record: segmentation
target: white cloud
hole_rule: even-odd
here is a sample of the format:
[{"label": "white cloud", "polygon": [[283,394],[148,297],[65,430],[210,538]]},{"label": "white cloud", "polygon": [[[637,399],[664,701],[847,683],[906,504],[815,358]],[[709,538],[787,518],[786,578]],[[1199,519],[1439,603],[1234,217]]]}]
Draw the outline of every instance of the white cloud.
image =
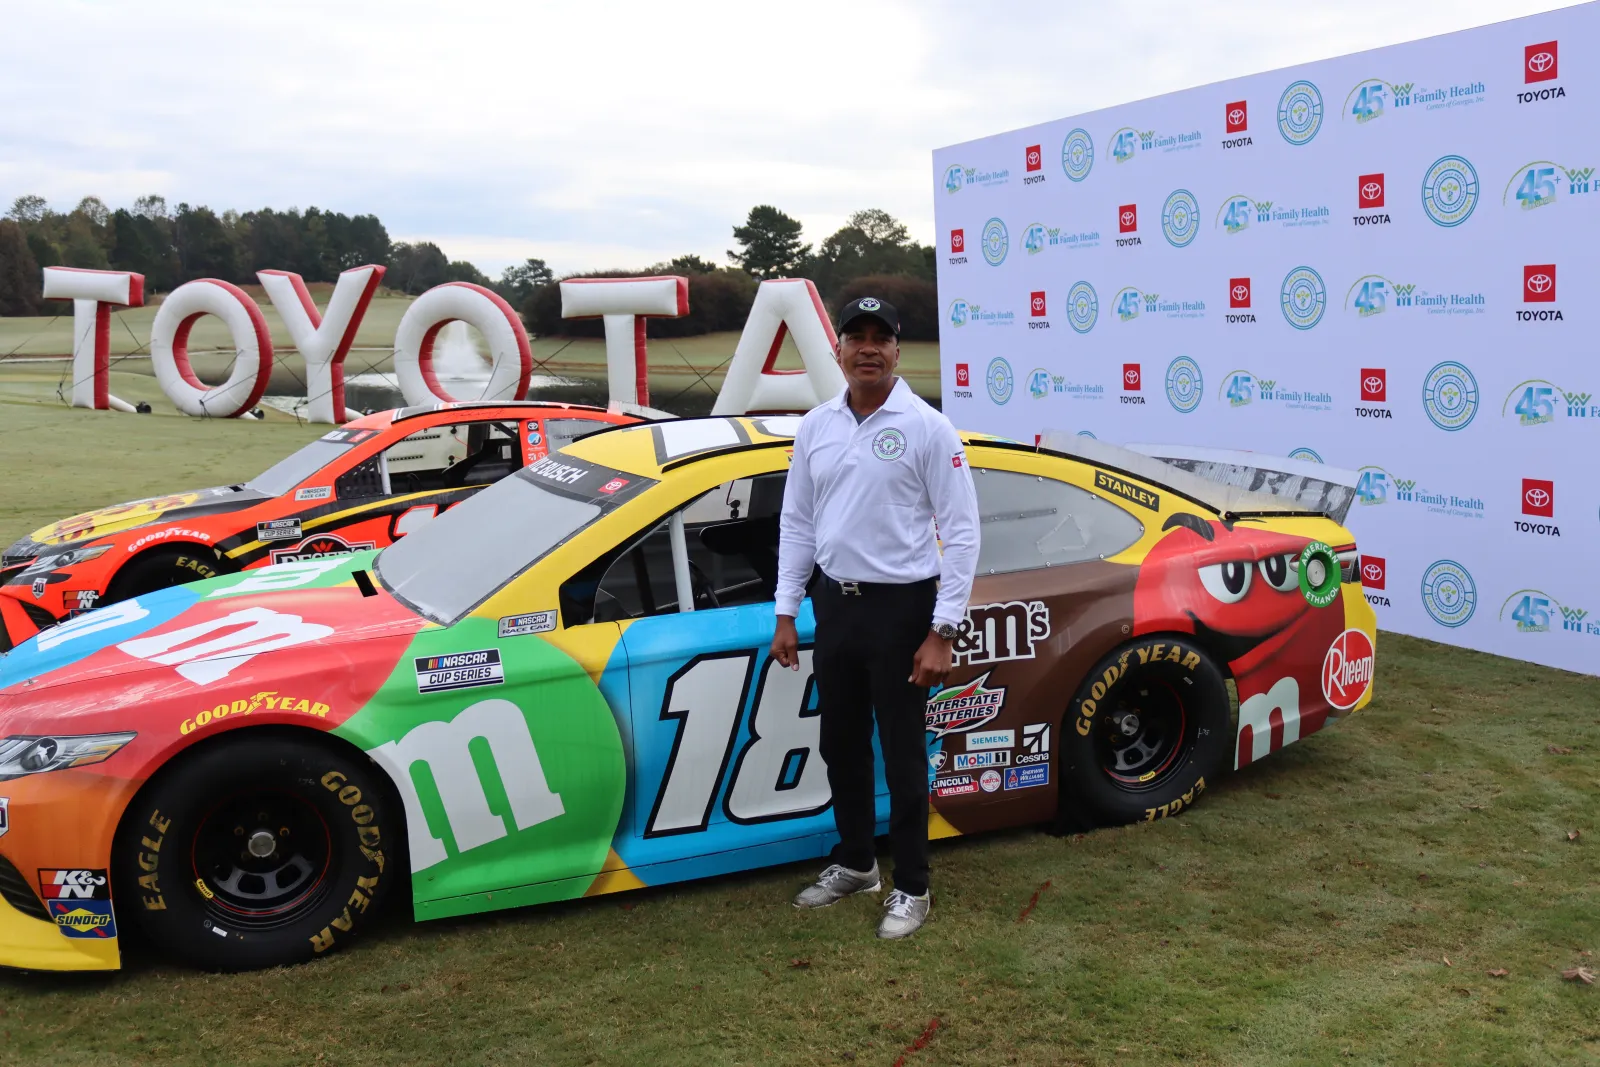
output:
[{"label": "white cloud", "polygon": [[904,219],[921,240],[932,240],[932,148],[1168,91],[1567,5],[1543,0],[1459,0],[1451,6],[1380,4],[1378,17],[1352,18],[1350,4],[1311,0],[1290,7],[1276,0],[1146,0],[1118,5],[820,0],[787,3],[453,2],[215,4],[198,0],[130,5],[72,0],[7,8],[7,38],[17,43],[0,72],[0,90],[13,105],[0,113],[0,200],[35,192],[64,207],[91,193],[119,205],[146,191],[220,208],[311,206],[379,214],[394,235],[427,238],[492,273],[531,253],[563,270],[645,264],[686,251],[720,259],[749,206],[769,201],[800,218],[817,243],[854,209],[879,206]]}]

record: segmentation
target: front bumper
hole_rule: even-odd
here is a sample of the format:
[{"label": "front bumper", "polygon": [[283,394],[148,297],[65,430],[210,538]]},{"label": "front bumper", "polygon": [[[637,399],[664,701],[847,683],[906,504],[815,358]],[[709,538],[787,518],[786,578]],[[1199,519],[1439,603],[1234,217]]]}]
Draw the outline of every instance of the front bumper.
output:
[{"label": "front bumper", "polygon": [[118,938],[69,937],[54,923],[24,915],[0,897],[0,966],[38,970],[71,971],[115,970],[120,968],[120,951]]}]

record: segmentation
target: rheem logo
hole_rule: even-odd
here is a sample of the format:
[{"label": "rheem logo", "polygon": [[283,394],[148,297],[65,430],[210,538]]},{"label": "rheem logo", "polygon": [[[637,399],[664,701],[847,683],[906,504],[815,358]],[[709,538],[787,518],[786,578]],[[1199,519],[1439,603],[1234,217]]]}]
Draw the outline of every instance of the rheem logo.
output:
[{"label": "rheem logo", "polygon": [[1225,315],[1225,321],[1231,324],[1250,324],[1255,322],[1256,318],[1251,308],[1251,279],[1247,277],[1229,278],[1228,289],[1228,311]]},{"label": "rheem logo", "polygon": [[1137,235],[1138,223],[1137,208],[1136,204],[1128,204],[1119,206],[1117,220],[1119,234],[1136,236],[1118,236],[1116,243],[1118,247],[1130,247],[1140,245],[1141,241]]},{"label": "rheem logo", "polygon": [[1351,217],[1355,226],[1382,225],[1389,224],[1391,220],[1387,212],[1380,211],[1385,205],[1385,175],[1381,173],[1358,175],[1358,214]]},{"label": "rheem logo", "polygon": [[1130,393],[1137,394],[1141,392],[1142,382],[1141,365],[1137,363],[1125,363],[1123,366],[1122,381],[1124,393],[1120,399],[1122,404],[1144,404],[1145,400],[1142,395],[1126,395]]},{"label": "rheem logo", "polygon": [[1355,706],[1371,689],[1375,665],[1374,649],[1370,638],[1362,631],[1354,628],[1343,631],[1333,642],[1325,657],[1323,668],[1323,693],[1330,706],[1337,710],[1347,710]]},{"label": "rheem logo", "polygon": [[950,234],[950,250],[949,265],[954,265],[966,264],[964,229],[951,229]]}]

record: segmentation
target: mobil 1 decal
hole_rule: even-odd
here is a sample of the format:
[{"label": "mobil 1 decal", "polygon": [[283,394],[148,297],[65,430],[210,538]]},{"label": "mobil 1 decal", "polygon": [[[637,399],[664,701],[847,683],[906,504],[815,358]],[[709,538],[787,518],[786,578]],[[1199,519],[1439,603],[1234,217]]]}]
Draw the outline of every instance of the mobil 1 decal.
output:
[{"label": "mobil 1 decal", "polygon": [[536,636],[498,644],[496,620],[469,616],[456,625],[419,631],[373,699],[333,731],[361,748],[386,771],[400,793],[407,816],[405,826],[378,826],[377,837],[407,832],[416,912],[423,919],[463,914],[506,905],[497,893],[492,903],[484,894],[514,885],[517,905],[580,897],[605,863],[623,806],[626,777],[621,735],[610,707],[584,669],[557,647]]}]

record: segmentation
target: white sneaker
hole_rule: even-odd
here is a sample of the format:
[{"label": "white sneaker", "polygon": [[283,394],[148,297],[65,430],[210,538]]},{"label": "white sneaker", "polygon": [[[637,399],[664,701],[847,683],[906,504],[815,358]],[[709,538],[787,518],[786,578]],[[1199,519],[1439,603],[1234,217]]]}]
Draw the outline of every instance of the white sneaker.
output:
[{"label": "white sneaker", "polygon": [[925,893],[920,896],[914,896],[897,889],[891,892],[884,902],[885,914],[877,930],[877,937],[884,939],[897,939],[909,936],[921,927],[926,920],[931,902],[929,894]]},{"label": "white sneaker", "polygon": [[824,870],[816,883],[801,891],[793,900],[795,908],[810,909],[827,907],[849,895],[862,892],[878,892],[881,887],[881,878],[875,861],[872,868],[865,872],[855,871],[837,864],[831,865]]}]

